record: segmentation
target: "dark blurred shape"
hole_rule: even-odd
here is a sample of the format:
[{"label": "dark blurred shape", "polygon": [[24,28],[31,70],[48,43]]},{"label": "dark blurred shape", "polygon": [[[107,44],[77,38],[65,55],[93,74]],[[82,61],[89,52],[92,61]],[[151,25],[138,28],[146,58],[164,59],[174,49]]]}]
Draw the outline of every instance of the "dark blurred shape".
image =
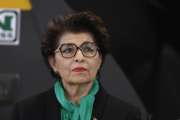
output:
[{"label": "dark blurred shape", "polygon": [[21,75],[12,73],[10,74],[4,73],[0,73],[0,120],[12,120],[13,109],[13,105],[16,101],[18,97],[20,86],[20,76]]},{"label": "dark blurred shape", "polygon": [[20,76],[17,74],[0,74],[0,103],[1,107],[3,105],[9,104],[15,102],[15,98],[16,99],[18,94],[19,84]]},{"label": "dark blurred shape", "polygon": [[159,89],[157,92],[158,97],[157,108],[157,114],[159,118],[159,120],[176,120],[180,119],[180,88],[179,90],[180,82],[180,55],[172,45],[167,44],[163,44],[159,61],[159,67],[158,69],[159,73],[157,77],[158,80],[159,78],[158,87],[159,85]]}]

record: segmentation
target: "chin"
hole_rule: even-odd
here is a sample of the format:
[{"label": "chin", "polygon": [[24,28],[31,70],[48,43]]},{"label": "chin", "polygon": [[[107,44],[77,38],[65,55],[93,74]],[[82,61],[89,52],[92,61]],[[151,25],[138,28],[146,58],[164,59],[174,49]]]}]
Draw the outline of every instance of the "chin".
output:
[{"label": "chin", "polygon": [[84,78],[85,77],[81,78],[83,77],[75,77],[70,80],[72,81],[68,81],[72,84],[83,84],[92,82],[92,80]]}]

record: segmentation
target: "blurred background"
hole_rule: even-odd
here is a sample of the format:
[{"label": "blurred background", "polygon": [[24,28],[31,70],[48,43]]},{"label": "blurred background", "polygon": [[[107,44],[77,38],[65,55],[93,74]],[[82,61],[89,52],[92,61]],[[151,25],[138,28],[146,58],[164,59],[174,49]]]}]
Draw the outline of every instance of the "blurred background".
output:
[{"label": "blurred background", "polygon": [[[178,15],[179,8],[177,5],[176,1],[148,0],[75,0],[8,0],[4,1],[0,0],[0,120],[12,120],[13,106],[15,102],[37,94],[46,90],[52,86],[54,81],[44,63],[40,51],[40,41],[45,30],[49,19],[57,15],[63,15],[74,11],[85,10],[90,10],[101,16],[106,24],[111,35],[111,42],[112,50],[107,57],[101,73],[101,82],[108,92],[140,108],[143,120],[180,120],[180,89],[178,85],[180,85],[180,49],[178,27],[179,22]],[[7,26],[15,23],[13,31],[9,32]],[[19,8],[15,11],[11,8]],[[8,18],[7,16],[13,16]]]}]

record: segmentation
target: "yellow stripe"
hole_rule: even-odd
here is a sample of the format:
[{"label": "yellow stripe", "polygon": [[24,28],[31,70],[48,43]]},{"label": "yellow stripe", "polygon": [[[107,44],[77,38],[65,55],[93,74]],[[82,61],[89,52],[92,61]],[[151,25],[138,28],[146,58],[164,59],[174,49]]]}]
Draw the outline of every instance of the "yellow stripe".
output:
[{"label": "yellow stripe", "polygon": [[0,8],[18,8],[24,10],[31,10],[32,8],[32,6],[29,0],[0,0]]}]

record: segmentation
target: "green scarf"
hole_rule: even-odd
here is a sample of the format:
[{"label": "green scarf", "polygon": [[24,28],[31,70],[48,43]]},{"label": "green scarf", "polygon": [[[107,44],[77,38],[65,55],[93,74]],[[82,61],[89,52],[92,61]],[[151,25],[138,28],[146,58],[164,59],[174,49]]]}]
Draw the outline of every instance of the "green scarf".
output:
[{"label": "green scarf", "polygon": [[99,85],[97,80],[94,80],[93,84],[87,96],[82,97],[80,100],[80,104],[78,105],[75,104],[70,101],[66,98],[64,94],[64,90],[60,81],[61,80],[56,80],[54,87],[55,94],[58,101],[61,104],[62,108],[60,109],[61,113],[61,120],[91,120],[92,113],[94,101],[95,99],[95,95],[98,91],[99,89]]}]

